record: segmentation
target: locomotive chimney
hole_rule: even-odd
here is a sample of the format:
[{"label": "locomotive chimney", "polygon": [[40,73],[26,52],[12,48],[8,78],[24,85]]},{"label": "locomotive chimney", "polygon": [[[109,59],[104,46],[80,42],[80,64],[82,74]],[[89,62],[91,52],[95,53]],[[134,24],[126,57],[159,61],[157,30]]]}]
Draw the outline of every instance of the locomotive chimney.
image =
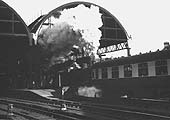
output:
[{"label": "locomotive chimney", "polygon": [[169,42],[164,42],[164,50],[169,50],[170,48]]}]

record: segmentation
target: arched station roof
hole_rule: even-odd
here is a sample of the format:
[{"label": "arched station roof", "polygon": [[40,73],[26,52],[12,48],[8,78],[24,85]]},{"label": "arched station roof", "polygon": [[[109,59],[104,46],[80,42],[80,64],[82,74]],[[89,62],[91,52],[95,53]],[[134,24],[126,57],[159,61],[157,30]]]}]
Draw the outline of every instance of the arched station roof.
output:
[{"label": "arched station roof", "polygon": [[18,37],[23,37],[30,38],[29,29],[28,30],[27,26],[20,16],[18,15],[16,11],[7,4],[1,0],[0,1],[0,27],[1,25],[0,30],[0,37],[5,37],[9,36]]},{"label": "arched station roof", "polygon": [[[127,42],[128,38],[128,35],[125,29],[124,28],[115,16],[113,16],[110,12],[103,8],[95,4],[87,2],[70,2],[72,3],[68,3],[56,8],[56,9],[53,10],[46,15],[43,15],[36,19],[33,23],[29,25],[29,28],[32,33],[34,33],[38,32],[38,29],[41,28],[42,25],[50,25],[46,23],[43,23],[50,17],[54,14],[65,9],[73,8],[81,4],[85,5],[86,7],[90,7],[91,5],[98,6],[99,8],[99,10],[102,15],[103,26],[100,28],[99,29],[101,30],[102,34],[102,36],[100,40],[99,39],[100,44],[99,49],[102,48]],[[88,17],[87,19],[89,19]]]},{"label": "arched station roof", "polygon": [[18,57],[22,54],[25,54],[23,53],[29,45],[29,42],[31,39],[30,33],[28,28],[24,21],[22,19],[17,13],[14,9],[4,2],[5,1],[0,0],[0,64],[4,64],[5,63],[11,58]]}]

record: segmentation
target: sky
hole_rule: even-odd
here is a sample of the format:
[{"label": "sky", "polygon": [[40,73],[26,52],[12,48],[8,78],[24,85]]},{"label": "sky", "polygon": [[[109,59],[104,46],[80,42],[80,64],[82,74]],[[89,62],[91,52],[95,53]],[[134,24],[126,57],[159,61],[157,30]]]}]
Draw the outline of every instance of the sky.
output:
[{"label": "sky", "polygon": [[[170,9],[169,4],[169,0],[116,0],[83,0],[86,2],[90,2],[98,5],[104,8],[110,12],[110,13],[116,17],[123,26],[129,35],[133,38],[129,40],[129,45],[131,49],[131,54],[134,55],[141,53],[145,53],[151,51],[155,51],[158,49],[163,49],[163,43],[166,42],[170,42],[170,15],[169,13]],[[76,0],[4,0],[7,4],[11,6],[21,17],[25,22],[28,25],[38,17],[42,14],[46,14],[52,10],[64,4],[75,1]],[[121,53],[119,54],[123,54],[125,53]]]}]

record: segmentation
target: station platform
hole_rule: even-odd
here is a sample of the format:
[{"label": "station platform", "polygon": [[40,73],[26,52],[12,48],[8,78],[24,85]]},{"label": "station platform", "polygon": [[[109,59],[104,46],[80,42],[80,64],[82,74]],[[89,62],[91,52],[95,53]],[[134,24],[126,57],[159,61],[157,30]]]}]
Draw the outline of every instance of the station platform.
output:
[{"label": "station platform", "polygon": [[8,91],[7,96],[8,97],[20,98],[33,99],[56,99],[60,98],[61,94],[60,90],[61,91],[62,90],[47,89],[12,89]]},{"label": "station platform", "polygon": [[51,93],[53,93],[56,91],[53,89],[36,89],[38,90],[34,89],[24,89],[24,91],[29,91],[41,96],[46,98],[50,97],[54,97],[55,96]]},{"label": "station platform", "polygon": [[[56,100],[60,98],[61,98],[62,94],[66,97],[64,98],[68,98],[67,96],[71,97],[73,95],[69,94],[70,93],[72,92],[69,92],[68,94],[69,89],[69,87],[63,87],[62,90],[58,88],[59,89],[12,89],[8,91],[7,96],[8,97],[20,98],[33,99],[56,99]],[[65,94],[66,92],[67,94]]]}]

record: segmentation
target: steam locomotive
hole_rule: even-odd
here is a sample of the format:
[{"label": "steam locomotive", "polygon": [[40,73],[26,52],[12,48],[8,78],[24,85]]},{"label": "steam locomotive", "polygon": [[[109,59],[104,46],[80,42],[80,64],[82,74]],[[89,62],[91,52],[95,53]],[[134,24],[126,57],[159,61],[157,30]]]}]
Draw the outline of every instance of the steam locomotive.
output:
[{"label": "steam locomotive", "polygon": [[[94,87],[100,91],[95,93],[91,96],[89,97],[101,97],[106,99],[110,99],[119,98],[123,96],[129,97],[142,98],[169,98],[170,96],[170,48],[169,44],[162,50],[158,50],[155,52],[151,52],[132,56],[110,59],[98,62],[91,65],[92,66],[82,70],[74,70],[70,72],[66,75],[69,79],[73,78],[74,82],[72,83],[79,83],[78,85],[85,88],[89,87]],[[78,93],[82,95],[80,90]],[[91,91],[95,92],[95,90]]]}]

